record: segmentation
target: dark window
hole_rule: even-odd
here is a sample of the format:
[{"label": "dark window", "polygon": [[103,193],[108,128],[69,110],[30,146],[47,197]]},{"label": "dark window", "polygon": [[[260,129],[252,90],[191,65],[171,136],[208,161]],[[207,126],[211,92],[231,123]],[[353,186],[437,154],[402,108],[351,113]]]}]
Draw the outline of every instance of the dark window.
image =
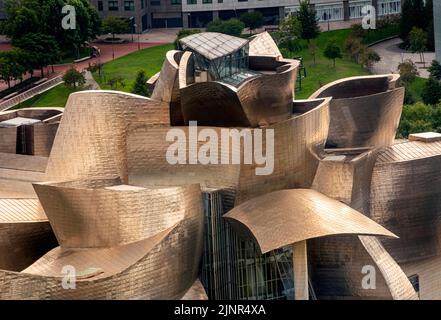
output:
[{"label": "dark window", "polygon": [[249,0],[238,0],[238,2],[247,2]]},{"label": "dark window", "polygon": [[103,11],[103,1],[98,1],[98,11]]},{"label": "dark window", "polygon": [[217,0],[218,3],[223,3],[223,0]]},{"label": "dark window", "polygon": [[204,4],[207,4],[212,3],[212,0],[202,0],[203,5]]},{"label": "dark window", "polygon": [[128,0],[130,1],[124,1],[124,10],[127,11],[134,11],[135,9],[134,1],[132,0]]},{"label": "dark window", "polygon": [[144,0],[140,0],[141,5],[141,9],[145,8],[144,7]]},{"label": "dark window", "polygon": [[182,1],[180,0],[171,0],[171,4],[174,5],[181,5],[182,3]]},{"label": "dark window", "polygon": [[119,10],[118,5],[118,1],[108,1],[108,7],[109,9],[107,10],[112,11],[117,11]]},{"label": "dark window", "polygon": [[416,274],[409,276],[408,278],[414,289],[417,293],[419,295],[420,286],[419,285],[419,276]]},{"label": "dark window", "polygon": [[150,4],[153,6],[160,6],[160,1],[158,0],[153,0],[149,2],[151,3]]},{"label": "dark window", "polygon": [[197,0],[187,0],[187,4],[197,4]]}]

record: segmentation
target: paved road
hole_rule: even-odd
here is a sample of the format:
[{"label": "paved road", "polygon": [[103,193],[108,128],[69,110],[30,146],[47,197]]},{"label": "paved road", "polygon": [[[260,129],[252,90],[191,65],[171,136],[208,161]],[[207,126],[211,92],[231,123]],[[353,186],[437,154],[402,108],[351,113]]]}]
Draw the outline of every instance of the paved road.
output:
[{"label": "paved road", "polygon": [[[398,45],[403,41],[399,38],[395,38],[390,40],[382,42],[378,44],[371,47],[374,50],[380,55],[381,59],[379,63],[373,65],[372,72],[376,74],[397,73],[398,66],[403,60],[410,59],[417,64],[419,68],[419,72],[421,77],[428,78],[430,73],[425,69],[424,69],[422,64],[416,63],[420,61],[419,54],[413,54],[399,48]],[[435,52],[426,52],[424,55],[426,63],[426,66],[429,66],[432,60],[435,59]]]}]

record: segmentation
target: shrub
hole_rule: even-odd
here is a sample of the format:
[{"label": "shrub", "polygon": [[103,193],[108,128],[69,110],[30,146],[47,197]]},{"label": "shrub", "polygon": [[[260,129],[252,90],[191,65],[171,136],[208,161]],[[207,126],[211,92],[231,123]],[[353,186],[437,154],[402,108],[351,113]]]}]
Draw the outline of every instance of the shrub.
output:
[{"label": "shrub", "polygon": [[147,78],[145,72],[146,71],[140,70],[137,75],[135,82],[132,89],[132,93],[144,96],[149,96],[149,91],[146,83],[148,79]]},{"label": "shrub", "polygon": [[78,71],[74,68],[71,68],[67,70],[63,76],[63,80],[66,86],[69,87],[76,88],[77,86],[80,87],[84,86],[85,82],[85,78],[83,74]]},{"label": "shrub", "polygon": [[441,86],[440,82],[436,79],[432,77],[431,76],[425,84],[422,91],[421,96],[425,104],[434,105],[439,103],[441,99]]},{"label": "shrub", "polygon": [[217,32],[227,34],[233,36],[240,36],[245,26],[244,23],[237,19],[233,18],[225,21],[218,19],[217,19],[208,23],[207,27],[207,31],[212,32]]}]

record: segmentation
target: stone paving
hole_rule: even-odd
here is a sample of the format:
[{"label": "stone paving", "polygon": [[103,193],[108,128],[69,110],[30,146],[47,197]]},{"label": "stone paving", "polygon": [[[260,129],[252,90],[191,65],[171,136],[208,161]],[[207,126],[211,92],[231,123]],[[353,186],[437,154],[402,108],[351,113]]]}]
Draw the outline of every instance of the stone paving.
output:
[{"label": "stone paving", "polygon": [[[376,74],[393,73],[398,73],[397,69],[399,64],[403,61],[410,59],[417,64],[419,68],[419,72],[421,77],[425,78],[429,78],[429,73],[426,68],[423,68],[423,64],[419,63],[420,59],[419,54],[414,54],[399,48],[399,44],[403,41],[399,38],[395,38],[380,43],[371,47],[374,50],[380,55],[381,61],[377,63],[372,67],[371,71]],[[426,67],[430,66],[431,61],[435,59],[435,52],[426,52],[424,55],[426,63]]]}]

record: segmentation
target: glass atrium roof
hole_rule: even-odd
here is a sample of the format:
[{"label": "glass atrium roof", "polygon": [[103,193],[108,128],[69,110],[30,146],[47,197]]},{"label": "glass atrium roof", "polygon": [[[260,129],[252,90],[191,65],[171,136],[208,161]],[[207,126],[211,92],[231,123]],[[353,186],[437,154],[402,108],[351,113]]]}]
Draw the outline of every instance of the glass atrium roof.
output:
[{"label": "glass atrium roof", "polygon": [[231,36],[224,34],[212,32],[204,32],[191,35],[181,39],[180,44],[185,48],[187,47],[198,53],[208,59],[211,60],[217,59],[228,55],[238,50],[247,44],[248,40]]}]

